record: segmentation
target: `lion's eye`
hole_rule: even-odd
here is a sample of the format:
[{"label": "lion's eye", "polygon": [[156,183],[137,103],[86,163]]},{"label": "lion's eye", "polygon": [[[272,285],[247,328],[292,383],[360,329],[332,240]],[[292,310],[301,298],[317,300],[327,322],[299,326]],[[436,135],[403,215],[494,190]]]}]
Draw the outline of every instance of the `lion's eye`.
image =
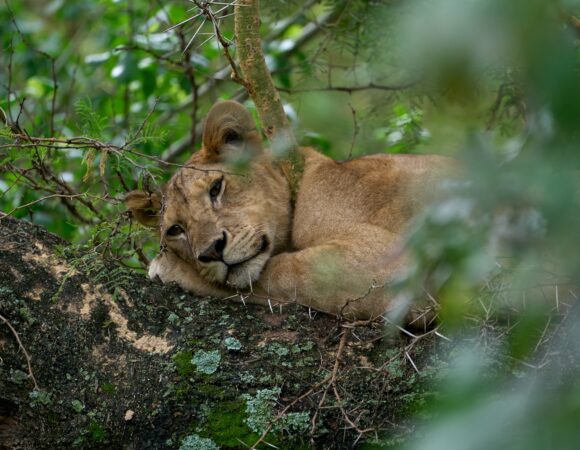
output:
[{"label": "lion's eye", "polygon": [[184,232],[183,228],[179,225],[175,224],[168,228],[168,229],[166,232],[167,235],[172,236],[177,236],[183,233]]},{"label": "lion's eye", "polygon": [[212,201],[215,201],[219,195],[221,191],[222,187],[223,178],[220,178],[212,183],[211,188],[210,186],[209,194]]}]

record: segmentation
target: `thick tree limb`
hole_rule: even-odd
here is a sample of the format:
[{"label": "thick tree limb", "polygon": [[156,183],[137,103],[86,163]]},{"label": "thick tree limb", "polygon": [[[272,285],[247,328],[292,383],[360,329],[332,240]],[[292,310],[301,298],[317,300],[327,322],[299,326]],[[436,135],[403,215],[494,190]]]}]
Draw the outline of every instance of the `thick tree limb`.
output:
[{"label": "thick tree limb", "polygon": [[[239,430],[240,448],[250,448],[260,433],[248,427],[248,419],[255,417],[248,405],[257,401],[259,391],[280,392],[271,400],[264,400],[265,414],[261,432],[268,429],[268,441],[294,448],[306,444],[314,415],[318,428],[311,447],[351,448],[360,434],[347,420],[363,431],[370,428],[393,430],[405,421],[404,410],[395,408],[414,386],[408,383],[398,392],[380,392],[382,401],[378,404],[376,389],[359,390],[362,382],[371,386],[393,385],[401,377],[381,368],[385,329],[379,324],[356,329],[356,340],[347,341],[347,334],[354,336],[355,330],[342,330],[341,321],[322,313],[310,320],[306,309],[293,304],[274,314],[265,308],[220,300],[201,299],[180,290],[176,285],[159,285],[99,257],[92,251],[61,250],[67,243],[37,226],[5,216],[0,225],[0,448],[122,448],[129,441],[137,448],[177,448],[194,430],[226,449],[232,436],[222,425],[215,427],[199,411],[211,411],[211,417]],[[340,384],[341,406],[347,418],[338,407],[318,408],[322,394],[336,382]],[[215,373],[204,372],[191,358],[201,356],[218,355]],[[301,431],[279,432],[290,415],[299,420]],[[424,362],[420,357],[426,348],[408,350],[422,369]],[[401,353],[398,359],[405,377],[413,372]],[[421,343],[438,344],[437,339],[424,339]],[[228,340],[237,342],[238,348],[228,348]],[[5,404],[18,406],[6,414]]]},{"label": "thick tree limb", "polygon": [[240,0],[235,7],[235,29],[239,63],[244,81],[244,85],[257,108],[265,133],[270,141],[273,152],[281,160],[283,169],[289,181],[293,199],[297,191],[304,163],[286,116],[280,96],[274,84],[263,54],[260,32],[259,0]]},{"label": "thick tree limb", "polygon": [[245,86],[255,104],[262,122],[267,137],[273,142],[281,138],[288,141],[289,147],[296,147],[294,136],[289,132],[289,125],[280,96],[274,85],[262,51],[262,44],[260,32],[259,0],[240,0],[235,6],[235,29],[238,53],[238,58]]}]

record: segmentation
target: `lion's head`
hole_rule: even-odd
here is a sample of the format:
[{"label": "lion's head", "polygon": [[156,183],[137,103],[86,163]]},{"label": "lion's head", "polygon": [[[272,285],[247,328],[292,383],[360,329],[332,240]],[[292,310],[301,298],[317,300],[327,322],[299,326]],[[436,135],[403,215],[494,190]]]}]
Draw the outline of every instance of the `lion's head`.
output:
[{"label": "lion's head", "polygon": [[[211,284],[241,289],[249,288],[257,279],[271,255],[282,250],[288,242],[291,214],[288,182],[272,159],[269,151],[263,148],[260,135],[248,110],[240,104],[232,101],[225,101],[215,105],[208,114],[205,122],[202,148],[189,159],[185,166],[178,170],[164,188],[159,202],[159,195],[133,191],[126,196],[126,203],[136,219],[147,226],[158,226],[162,245],[192,266],[204,280]],[[231,161],[249,160],[248,169],[241,173]]]}]

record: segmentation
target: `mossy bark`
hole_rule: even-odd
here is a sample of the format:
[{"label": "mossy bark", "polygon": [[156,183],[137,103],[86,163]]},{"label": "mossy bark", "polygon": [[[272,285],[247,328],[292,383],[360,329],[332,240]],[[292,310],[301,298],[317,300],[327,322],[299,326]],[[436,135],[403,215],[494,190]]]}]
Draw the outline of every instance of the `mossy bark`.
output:
[{"label": "mossy bark", "polygon": [[[155,284],[139,274],[126,271],[90,252],[79,253],[55,236],[30,223],[0,216],[0,313],[12,325],[31,360],[31,367],[40,389],[35,391],[23,351],[11,330],[0,321],[0,449],[85,448],[179,448],[183,442],[214,442],[219,448],[247,448],[259,439],[259,431],[287,405],[327,377],[334,367],[339,337],[345,330],[336,318],[320,314],[311,319],[307,310],[296,306],[282,312],[220,300],[202,299],[183,292],[176,286]],[[338,379],[341,403],[361,429],[374,428],[382,434],[400,435],[413,401],[426,395],[420,378],[397,350],[405,345],[403,336],[385,336],[384,326],[360,328],[349,338],[339,365]],[[327,390],[324,408],[317,409],[327,386],[322,385],[288,409],[289,417],[281,421],[265,439],[280,448],[351,448],[359,433],[347,426],[331,390]],[[422,350],[419,345],[412,349],[412,357],[420,365]],[[316,429],[311,434],[311,421],[316,413]],[[277,399],[260,405],[259,399],[269,397]],[[359,443],[375,434],[363,435]],[[259,448],[272,448],[263,443]]]}]

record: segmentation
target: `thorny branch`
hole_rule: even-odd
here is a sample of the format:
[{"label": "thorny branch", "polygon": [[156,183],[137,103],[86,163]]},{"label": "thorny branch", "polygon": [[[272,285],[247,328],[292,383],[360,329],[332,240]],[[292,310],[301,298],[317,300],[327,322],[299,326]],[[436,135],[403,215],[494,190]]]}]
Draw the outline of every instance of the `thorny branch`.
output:
[{"label": "thorny branch", "polygon": [[[350,322],[338,322],[338,328],[341,332],[332,368],[329,374],[287,404],[274,418],[260,437],[249,449],[255,449],[262,443],[267,443],[266,438],[275,426],[291,409],[304,400],[317,395],[321,396],[316,403],[316,408],[310,422],[310,436],[312,445],[320,412],[324,409],[335,408],[339,410],[347,429],[350,428],[358,432],[357,443],[365,434],[376,433],[380,430],[372,427],[368,428],[361,427],[359,423],[362,416],[360,412],[356,414],[356,407],[350,411],[347,411],[339,382],[343,377],[340,371],[347,346],[349,337],[355,336],[355,329],[362,327],[366,328],[373,323],[380,327],[380,322],[366,320]],[[387,366],[395,360],[403,357],[415,371],[421,371],[411,356],[411,350],[422,340],[429,337],[436,336],[448,341],[445,336],[441,335],[436,328],[420,335],[412,335],[411,341],[392,357],[383,363],[379,368],[369,367],[358,367],[376,373],[380,377],[388,376]],[[337,406],[325,406],[328,400],[329,391],[334,398]],[[383,335],[376,339],[383,339]],[[399,426],[405,430],[404,426]]]},{"label": "thorny branch", "polygon": [[[38,191],[44,191],[50,194],[41,198],[16,207],[6,214],[11,215],[16,211],[33,205],[51,198],[57,198],[62,199],[69,210],[84,223],[94,223],[83,217],[70,203],[66,203],[67,200],[75,199],[87,206],[96,217],[103,220],[102,215],[89,199],[120,201],[108,195],[98,196],[78,192],[71,186],[56,175],[43,163],[37,152],[39,148],[58,150],[96,150],[104,153],[116,155],[138,169],[150,179],[156,180],[157,176],[150,172],[148,166],[139,162],[137,158],[153,161],[163,166],[169,166],[179,168],[186,167],[192,170],[208,171],[194,166],[167,162],[157,157],[140,152],[131,148],[131,141],[127,142],[121,146],[105,143],[95,139],[83,137],[63,138],[52,138],[34,137],[27,134],[16,134],[11,136],[15,142],[7,144],[0,144],[0,148],[17,148],[34,151],[33,159],[35,171],[40,173],[43,178],[51,184],[56,184],[56,189],[41,185],[32,177],[28,175],[29,169],[23,169],[15,167],[11,164],[5,165],[5,170],[18,174],[19,180],[28,182],[29,188]],[[128,190],[128,185],[120,172],[115,171],[125,189]],[[14,187],[14,183],[0,195],[3,195]],[[140,134],[139,130],[133,139],[137,139]]]},{"label": "thorny branch", "polygon": [[[230,9],[237,5],[236,1],[224,2],[209,0],[191,0],[197,8],[198,12],[192,16],[170,27],[167,31],[177,29],[194,23],[197,18],[201,19],[201,23],[198,26],[194,25],[195,31],[187,43],[182,49],[183,53],[190,55],[190,47],[198,35],[210,36],[199,44],[197,48],[202,46],[214,37],[217,41],[223,50],[224,55],[232,72],[231,79],[243,85],[244,83],[233,57],[230,52],[230,48],[234,43],[224,36],[220,28],[222,20],[233,15]],[[200,32],[206,23],[210,24],[211,28],[211,32]]]},{"label": "thorny branch", "polygon": [[[109,194],[109,183],[102,177],[108,156],[113,155],[136,169],[148,179],[154,180],[158,178],[142,160],[149,160],[162,167],[183,167],[183,165],[165,161],[161,158],[143,153],[134,149],[146,123],[150,121],[155,105],[149,112],[136,133],[122,145],[109,143],[87,137],[70,137],[62,138],[55,135],[57,126],[55,122],[58,87],[56,58],[33,47],[19,27],[8,5],[13,31],[7,55],[8,69],[7,79],[8,109],[2,120],[11,130],[11,135],[5,136],[0,145],[0,151],[4,149],[21,149],[31,155],[26,166],[10,161],[4,164],[1,170],[5,173],[13,173],[14,177],[9,186],[0,195],[4,196],[17,185],[23,186],[33,191],[41,193],[39,198],[14,207],[9,213],[28,208],[45,200],[56,199],[81,223],[93,225],[106,221],[102,208],[96,205],[95,201],[119,202],[115,195]],[[13,77],[14,38],[20,39],[30,51],[36,53],[49,62],[49,70],[52,83],[51,100],[48,108],[47,131],[51,137],[38,137],[30,134],[20,124],[21,116],[30,116],[25,106],[25,99],[19,99],[20,109],[14,121],[10,102],[14,98]],[[101,153],[99,172],[106,192],[103,196],[91,195],[87,192],[81,192],[70,182],[65,180],[52,164],[52,151],[76,150]],[[156,51],[137,44],[131,38],[125,50],[137,49],[150,52],[156,59],[172,63],[175,67],[183,69],[191,86],[193,94],[192,121],[189,147],[195,145],[198,107],[197,102],[198,85],[192,63],[192,50],[186,41],[182,46],[183,55],[178,61],[160,54]],[[219,29],[220,22],[231,13],[231,8],[235,3],[196,1],[196,6],[202,8],[203,22],[210,21],[212,25],[211,35],[215,35],[228,57],[230,42]],[[114,173],[124,191],[129,191],[134,180],[125,180],[126,173],[114,168]],[[91,164],[94,157],[90,156],[86,159],[87,167]],[[78,205],[82,205],[90,214],[85,213]],[[177,33],[183,35],[183,30],[179,29]],[[196,167],[188,166],[189,169],[196,170]],[[210,5],[222,4],[217,8]],[[139,255],[139,259],[144,260],[143,255]]]},{"label": "thorny branch", "polygon": [[[50,199],[58,199],[67,210],[81,223],[92,225],[108,224],[108,219],[100,202],[116,203],[120,201],[108,192],[108,183],[103,179],[105,193],[101,195],[90,194],[88,187],[81,192],[57,172],[52,164],[54,151],[81,150],[101,152],[101,159],[98,172],[103,173],[108,155],[112,154],[136,168],[151,179],[156,179],[146,164],[142,164],[139,160],[151,158],[165,165],[173,165],[160,159],[134,150],[134,146],[141,138],[146,124],[150,119],[153,108],[135,133],[122,145],[114,145],[95,139],[84,137],[61,138],[57,137],[41,137],[31,136],[19,123],[20,113],[14,122],[10,121],[7,114],[0,114],[2,121],[10,130],[10,134],[5,134],[0,149],[21,150],[28,156],[26,164],[20,164],[16,161],[4,162],[0,169],[3,173],[14,173],[14,179],[9,186],[0,193],[0,199],[17,186],[25,187],[31,192],[41,193],[38,198],[19,204],[1,216],[0,220],[20,210],[27,210],[32,214],[30,207]],[[139,245],[131,241],[131,249],[145,266],[147,259]],[[120,171],[115,172],[125,190],[128,191],[128,185]],[[109,236],[107,242],[120,232],[117,228]],[[77,207],[82,205],[90,212],[89,216]],[[91,166],[92,160],[87,159],[87,166]],[[20,111],[24,109],[22,99]]]},{"label": "thorny branch", "polygon": [[[420,334],[414,334],[401,326],[389,320],[386,316],[377,318],[367,320],[349,321],[339,317],[338,328],[342,330],[331,372],[320,381],[316,383],[285,406],[268,425],[260,437],[249,449],[255,449],[262,443],[267,443],[265,439],[277,423],[295,406],[302,401],[315,395],[321,395],[311,420],[310,433],[312,444],[314,437],[318,417],[328,399],[328,393],[331,392],[336,402],[336,406],[339,410],[346,427],[354,430],[358,433],[357,442],[365,435],[369,433],[376,433],[380,430],[373,427],[367,428],[361,427],[359,423],[362,415],[353,411],[347,411],[339,383],[341,362],[346,348],[349,336],[354,336],[360,340],[355,334],[355,329],[363,327],[390,325],[410,338],[410,342],[378,368],[370,367],[361,367],[383,376],[389,373],[386,369],[394,360],[404,358],[415,372],[420,373],[420,368],[411,356],[411,352],[416,345],[423,340],[430,337],[436,337],[446,341],[451,340],[440,333],[438,326]],[[374,289],[384,288],[384,285],[372,285],[364,295],[347,303],[365,300]],[[371,343],[393,333],[388,331],[367,343]],[[405,430],[406,427],[397,425]],[[392,422],[388,424],[395,426]]]},{"label": "thorny branch", "polygon": [[191,50],[187,45],[184,33],[179,29],[177,33],[182,51],[183,58],[182,65],[184,68],[186,77],[191,88],[192,94],[191,121],[191,126],[189,135],[190,137],[189,141],[190,148],[194,148],[197,140],[196,127],[198,124],[198,120],[197,116],[198,112],[198,86],[194,68],[191,62]]}]

